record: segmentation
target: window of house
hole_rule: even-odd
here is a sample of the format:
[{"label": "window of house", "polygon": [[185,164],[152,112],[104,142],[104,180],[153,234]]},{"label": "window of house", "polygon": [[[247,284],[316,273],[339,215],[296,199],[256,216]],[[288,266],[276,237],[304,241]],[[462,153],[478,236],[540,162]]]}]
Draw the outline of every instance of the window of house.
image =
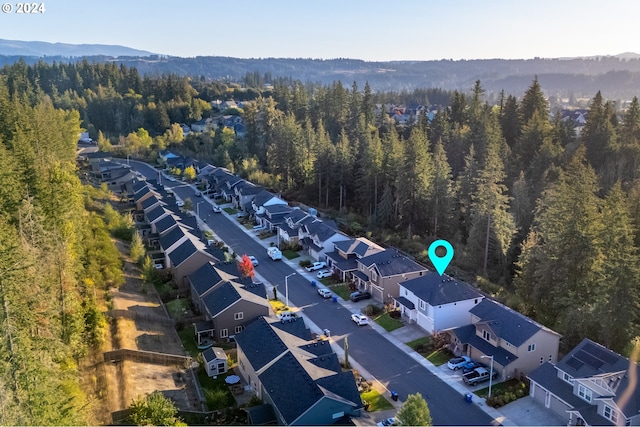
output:
[{"label": "window of house", "polygon": [[571,384],[575,383],[574,382],[573,377],[566,373],[563,373],[563,380],[568,383]]},{"label": "window of house", "polygon": [[491,341],[491,335],[487,330],[483,330],[483,338],[488,341]]},{"label": "window of house", "polygon": [[375,270],[371,270],[371,280],[372,282],[376,282],[377,280],[377,274]]},{"label": "window of house", "polygon": [[540,360],[540,364],[543,364],[544,362],[544,357],[541,357]]},{"label": "window of house", "polygon": [[552,355],[550,354],[548,358],[548,361],[551,362],[552,362]]},{"label": "window of house", "polygon": [[603,416],[613,422],[613,423],[617,423],[618,417],[617,411],[616,411],[611,407],[607,405],[604,405]]},{"label": "window of house", "polygon": [[221,329],[220,332],[220,338],[224,338],[228,337],[228,329],[224,328],[226,329]]},{"label": "window of house", "polygon": [[419,304],[421,310],[425,310],[426,309],[426,305],[425,301],[421,300],[420,299]]},{"label": "window of house", "polygon": [[237,320],[242,320],[243,318],[243,312],[239,312],[234,314],[234,319]]},{"label": "window of house", "polygon": [[580,384],[578,388],[578,394],[581,398],[590,403],[591,403],[592,399],[592,391],[584,386],[585,385]]},{"label": "window of house", "polygon": [[528,347],[528,352],[536,351],[535,350],[535,343],[531,344],[529,344]]},{"label": "window of house", "polygon": [[240,326],[236,326],[235,328],[235,332],[236,334],[242,332],[242,331],[244,328],[241,324]]}]

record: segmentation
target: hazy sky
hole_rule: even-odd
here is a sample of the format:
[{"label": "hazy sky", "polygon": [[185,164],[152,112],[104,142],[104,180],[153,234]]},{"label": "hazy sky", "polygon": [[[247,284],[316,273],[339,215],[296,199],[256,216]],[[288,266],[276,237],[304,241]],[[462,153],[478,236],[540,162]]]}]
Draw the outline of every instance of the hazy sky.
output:
[{"label": "hazy sky", "polygon": [[73,43],[117,44],[158,53],[181,56],[215,55],[241,57],[355,58],[369,60],[411,60],[450,59],[559,57],[616,54],[629,51],[640,53],[640,0],[531,0],[527,1],[513,0],[415,0],[393,1],[365,0],[94,0],[49,0],[44,2],[46,11],[40,15],[0,14],[0,38],[5,39]]}]

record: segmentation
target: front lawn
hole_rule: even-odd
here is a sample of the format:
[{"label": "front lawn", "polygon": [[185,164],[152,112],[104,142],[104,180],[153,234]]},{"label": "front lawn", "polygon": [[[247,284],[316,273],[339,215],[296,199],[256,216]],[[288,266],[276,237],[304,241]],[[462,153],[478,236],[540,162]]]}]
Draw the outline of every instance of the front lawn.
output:
[{"label": "front lawn", "polygon": [[449,350],[445,349],[440,349],[433,352],[426,356],[427,361],[428,360],[436,366],[439,366],[443,364],[448,362],[448,360],[452,358],[453,354]]},{"label": "front lawn", "polygon": [[227,213],[231,215],[234,215],[239,211],[231,207],[226,207],[222,209]]},{"label": "front lawn", "polygon": [[369,403],[368,412],[373,412],[377,411],[393,409],[393,405],[383,396],[379,392],[375,390],[369,390],[371,391],[361,393],[361,398],[365,404],[365,402]]},{"label": "front lawn", "polygon": [[340,296],[343,300],[348,301],[352,292],[346,284],[339,284],[331,286],[330,287],[331,291]]},{"label": "front lawn", "polygon": [[390,317],[389,312],[379,316],[373,320],[389,332],[390,332],[404,326],[402,322],[396,319]]},{"label": "front lawn", "polygon": [[436,349],[433,344],[433,338],[430,336],[426,336],[406,343],[406,345],[410,347],[420,354],[436,366],[439,366],[445,363],[454,356],[448,349],[444,348]]},{"label": "front lawn", "polygon": [[407,346],[420,353],[419,349],[423,346],[425,346],[430,343],[431,340],[429,336],[425,336],[425,337],[420,338],[406,343]]},{"label": "front lawn", "polygon": [[293,250],[287,249],[286,249],[282,251],[282,255],[288,259],[291,260],[299,257],[300,256],[298,252]]}]

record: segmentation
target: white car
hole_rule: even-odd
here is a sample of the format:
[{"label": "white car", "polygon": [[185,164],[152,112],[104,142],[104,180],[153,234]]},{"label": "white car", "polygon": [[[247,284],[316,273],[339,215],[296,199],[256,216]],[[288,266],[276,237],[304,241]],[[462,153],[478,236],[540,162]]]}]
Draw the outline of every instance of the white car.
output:
[{"label": "white car", "polygon": [[288,311],[284,311],[277,315],[277,318],[282,321],[286,321],[295,319],[298,316],[293,312]]},{"label": "white car", "polygon": [[318,288],[318,290],[317,290],[319,295],[326,299],[331,298],[332,294],[330,290],[326,288]]},{"label": "white car", "polygon": [[253,266],[255,267],[259,265],[259,263],[257,259],[256,260],[255,256],[248,256],[248,257],[251,261]]},{"label": "white car", "polygon": [[306,271],[311,272],[316,271],[322,269],[326,267],[326,263],[324,262],[315,262],[307,267],[306,266]]},{"label": "white car", "polygon": [[179,207],[183,207],[184,205],[184,201],[180,200],[178,200],[177,199],[176,204]]},{"label": "white car", "polygon": [[369,323],[369,318],[366,316],[359,314],[352,314],[351,316],[351,320],[353,320],[358,326],[362,326],[370,324]]},{"label": "white car", "polygon": [[381,420],[383,421],[377,423],[377,426],[380,427],[396,426],[398,425],[398,421],[394,418],[396,417],[392,417]]},{"label": "white car", "polygon": [[215,205],[213,207],[213,212],[216,213],[221,213],[222,211],[222,210],[219,206]]},{"label": "white car", "polygon": [[236,214],[237,219],[238,218],[243,218],[247,216],[247,213],[243,211],[241,211]]},{"label": "white car", "polygon": [[327,270],[321,270],[317,273],[316,277],[320,279],[325,278],[333,276],[332,275],[331,271]]}]

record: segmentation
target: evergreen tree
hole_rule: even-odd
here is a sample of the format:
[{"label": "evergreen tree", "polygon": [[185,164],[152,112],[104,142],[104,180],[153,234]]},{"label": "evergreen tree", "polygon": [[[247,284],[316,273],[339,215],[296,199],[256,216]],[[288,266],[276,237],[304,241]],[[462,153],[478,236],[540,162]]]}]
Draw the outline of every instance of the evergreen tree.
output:
[{"label": "evergreen tree", "polygon": [[610,106],[604,104],[599,90],[590,104],[586,121],[581,137],[586,149],[586,157],[590,164],[598,171],[602,170],[607,162],[612,148],[615,143],[615,130],[610,120]]},{"label": "evergreen tree", "polygon": [[451,171],[443,145],[440,142],[435,145],[433,157],[433,167],[434,171],[433,184],[433,190],[431,194],[429,203],[430,207],[430,216],[433,220],[433,235],[453,238],[452,227],[454,199],[453,183]]},{"label": "evergreen tree", "polygon": [[549,115],[548,103],[546,100],[538,82],[537,76],[536,75],[530,87],[526,90],[522,100],[520,103],[520,120],[522,124],[526,125],[532,117],[537,114],[546,119]]}]

